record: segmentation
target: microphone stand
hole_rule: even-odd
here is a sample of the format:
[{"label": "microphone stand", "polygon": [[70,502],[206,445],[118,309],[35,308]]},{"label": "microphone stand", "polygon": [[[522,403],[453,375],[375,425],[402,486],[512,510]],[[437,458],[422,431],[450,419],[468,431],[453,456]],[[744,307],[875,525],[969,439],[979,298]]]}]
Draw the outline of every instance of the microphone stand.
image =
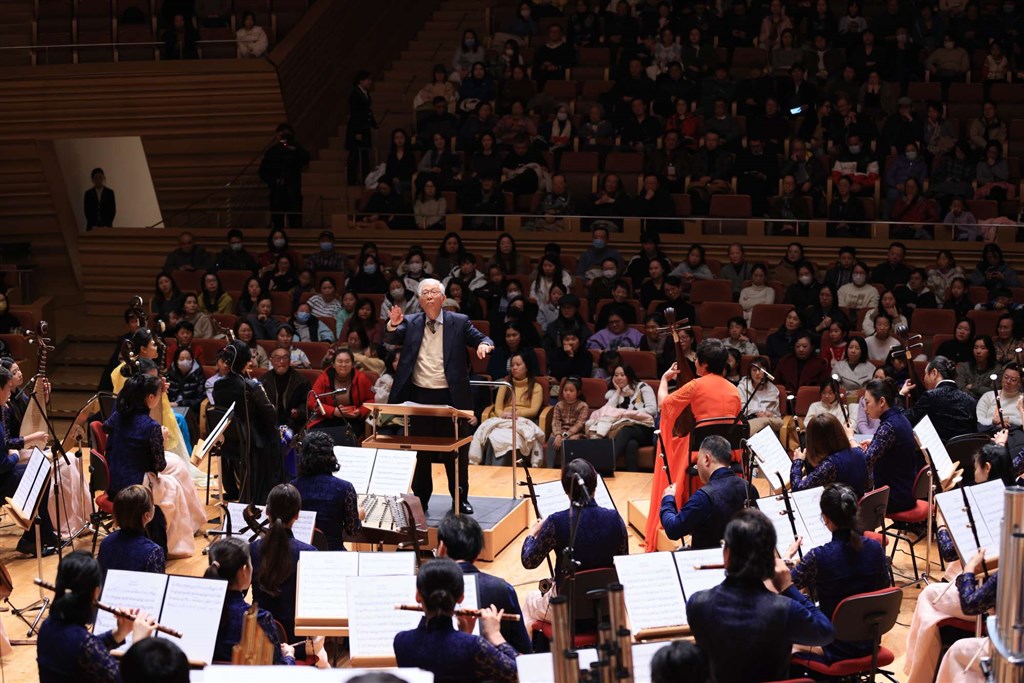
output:
[{"label": "microphone stand", "polygon": [[[782,478],[781,475],[777,475],[780,483],[781,491],[787,514],[795,540],[798,538],[798,533],[795,522],[795,517],[788,491]],[[798,546],[797,551],[801,560],[803,559],[802,547]]]}]

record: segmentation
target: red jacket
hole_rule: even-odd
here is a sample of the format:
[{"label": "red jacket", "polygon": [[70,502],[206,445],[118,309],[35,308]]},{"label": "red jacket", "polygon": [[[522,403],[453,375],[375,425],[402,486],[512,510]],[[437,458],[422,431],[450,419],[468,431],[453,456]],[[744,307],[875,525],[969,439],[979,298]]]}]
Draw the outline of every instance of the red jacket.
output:
[{"label": "red jacket", "polygon": [[[370,412],[364,403],[373,402],[374,396],[368,376],[354,368],[351,386],[351,405],[359,408],[359,417],[366,418]],[[316,418],[311,421],[310,428],[329,418],[320,413],[315,396],[334,390],[335,373],[332,367],[322,372],[313,385],[312,392],[307,399],[307,407],[311,414],[317,414]],[[333,416],[333,409],[342,405],[336,400],[337,396],[323,396],[320,400],[328,416]]]}]

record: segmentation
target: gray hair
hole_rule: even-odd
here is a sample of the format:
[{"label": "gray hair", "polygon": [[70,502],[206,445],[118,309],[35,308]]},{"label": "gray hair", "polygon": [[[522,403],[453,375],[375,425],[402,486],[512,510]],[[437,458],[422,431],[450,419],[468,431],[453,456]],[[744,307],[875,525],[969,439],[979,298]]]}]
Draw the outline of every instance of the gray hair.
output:
[{"label": "gray hair", "polygon": [[442,284],[439,280],[432,278],[426,278],[419,282],[417,293],[418,296],[422,295],[424,288],[430,285],[434,285],[440,290],[441,294],[444,294],[444,288]]}]

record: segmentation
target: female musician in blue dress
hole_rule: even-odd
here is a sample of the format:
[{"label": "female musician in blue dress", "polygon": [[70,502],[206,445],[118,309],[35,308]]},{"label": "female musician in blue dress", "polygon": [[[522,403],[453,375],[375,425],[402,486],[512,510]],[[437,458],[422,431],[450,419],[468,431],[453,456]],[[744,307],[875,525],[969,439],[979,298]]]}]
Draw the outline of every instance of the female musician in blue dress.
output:
[{"label": "female musician in blue dress", "polygon": [[114,411],[104,424],[104,430],[109,434],[105,453],[110,475],[107,490],[108,496],[114,497],[125,487],[142,483],[147,472],[159,473],[165,469],[164,441],[161,424],[150,417],[151,411],[160,404],[162,385],[160,378],[144,374],[135,374],[127,380],[117,397]]},{"label": "female musician in blue dress", "polygon": [[37,643],[37,660],[40,683],[118,683],[121,679],[118,662],[109,651],[121,645],[130,633],[136,643],[152,635],[156,624],[147,613],[127,609],[136,616],[134,621],[118,616],[116,629],[97,635],[91,634],[87,627],[94,621],[96,610],[93,603],[99,598],[102,581],[102,571],[98,562],[85,551],[75,551],[64,557],[58,566],[55,596],[49,615],[40,628]]},{"label": "female musician in blue dress", "polygon": [[[241,640],[244,616],[251,606],[245,599],[245,592],[252,586],[253,571],[248,544],[240,538],[232,536],[221,539],[209,546],[208,557],[210,564],[203,578],[222,579],[229,581],[215,646],[213,659],[218,662],[230,662],[232,658],[232,648]],[[264,609],[258,609],[257,620],[259,625],[269,639],[274,651],[273,664],[278,665],[295,665],[294,650],[288,643],[282,643],[272,614]]]},{"label": "female musician in blue dress", "polygon": [[[868,475],[867,490],[885,486],[891,487],[887,509],[888,513],[901,512],[915,508],[914,484],[917,473],[924,462],[919,462],[917,445],[911,424],[896,406],[897,391],[895,383],[888,378],[871,380],[866,387],[865,408],[870,418],[881,420],[872,440],[865,447]],[[854,441],[851,429],[847,428],[851,447],[865,446]]]},{"label": "female musician in blue dress", "polygon": [[142,485],[135,484],[122,489],[114,499],[114,515],[118,529],[112,532],[101,542],[97,558],[105,575],[110,569],[157,573],[165,573],[166,554],[163,548],[148,537],[145,527],[154,519],[155,509],[150,491]]},{"label": "female musician in blue dress", "polygon": [[859,497],[866,493],[867,471],[865,454],[859,446],[852,446],[839,420],[831,413],[819,413],[808,420],[806,426],[806,448],[795,452],[791,470],[792,490],[798,491],[837,482],[849,485]]},{"label": "female musician in blue dress", "polygon": [[[792,570],[792,581],[798,588],[807,590],[818,598],[820,611],[831,617],[839,603],[849,596],[881,589],[890,586],[886,556],[883,547],[874,540],[863,537],[857,526],[858,502],[860,496],[851,487],[841,482],[827,485],[821,495],[820,505],[823,522],[833,535],[829,543],[809,550]],[[871,641],[844,641],[836,640],[820,648],[813,648],[809,655],[827,662],[870,655],[872,647]]]},{"label": "female musician in blue dress", "polygon": [[456,562],[448,558],[438,558],[425,563],[418,572],[416,601],[423,606],[425,615],[416,629],[400,632],[394,638],[394,649],[398,667],[416,667],[432,672],[438,683],[467,683],[484,680],[500,683],[513,683],[518,680],[516,661],[517,651],[505,641],[500,629],[501,617],[504,613],[491,606],[482,609],[480,618],[483,637],[474,635],[475,618],[459,618],[460,630],[456,630],[453,625],[454,610],[464,597],[464,575]]},{"label": "female musician in blue dress", "polygon": [[357,493],[351,483],[334,475],[341,468],[333,451],[335,442],[329,433],[321,431],[314,431],[306,434],[298,464],[298,476],[292,483],[301,495],[304,510],[316,511],[316,523],[327,539],[328,550],[335,551],[345,550],[344,536],[353,536],[362,528],[361,521],[366,513],[359,508]]}]

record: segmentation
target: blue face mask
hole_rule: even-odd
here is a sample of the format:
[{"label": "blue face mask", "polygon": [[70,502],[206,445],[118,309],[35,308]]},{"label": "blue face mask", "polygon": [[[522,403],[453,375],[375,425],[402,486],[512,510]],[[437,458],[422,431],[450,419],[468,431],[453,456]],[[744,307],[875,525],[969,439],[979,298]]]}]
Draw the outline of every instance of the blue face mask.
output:
[{"label": "blue face mask", "polygon": [[374,274],[377,270],[377,266],[374,264],[363,265],[363,272],[367,274]]},{"label": "blue face mask", "polygon": [[310,318],[310,313],[302,311],[295,314],[295,318],[297,322],[303,323],[307,323]]},{"label": "blue face mask", "polygon": [[592,243],[593,249],[600,250],[604,248],[606,244],[604,240],[600,239],[594,239]]},{"label": "blue face mask", "polygon": [[320,246],[321,250],[327,252],[332,250],[335,245],[331,242],[321,242],[319,246]]}]

